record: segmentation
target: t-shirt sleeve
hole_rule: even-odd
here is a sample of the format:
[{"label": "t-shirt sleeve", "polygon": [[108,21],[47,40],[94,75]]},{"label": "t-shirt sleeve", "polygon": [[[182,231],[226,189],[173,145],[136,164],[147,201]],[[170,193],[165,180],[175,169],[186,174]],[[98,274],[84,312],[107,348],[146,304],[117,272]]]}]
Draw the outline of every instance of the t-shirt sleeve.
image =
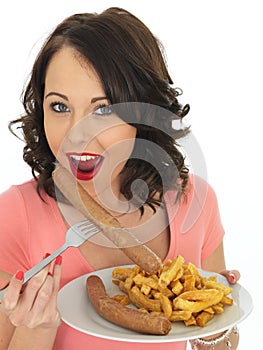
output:
[{"label": "t-shirt sleeve", "polygon": [[29,266],[28,261],[28,229],[27,218],[25,209],[23,199],[21,194],[16,186],[12,186],[11,188],[1,194],[0,195],[0,269],[12,274],[16,273],[17,270],[21,270],[25,271]]},{"label": "t-shirt sleeve", "polygon": [[201,259],[203,260],[213,253],[213,252],[219,245],[222,241],[225,233],[221,220],[218,202],[214,189],[207,183],[207,195],[204,210],[205,233],[202,248]]}]

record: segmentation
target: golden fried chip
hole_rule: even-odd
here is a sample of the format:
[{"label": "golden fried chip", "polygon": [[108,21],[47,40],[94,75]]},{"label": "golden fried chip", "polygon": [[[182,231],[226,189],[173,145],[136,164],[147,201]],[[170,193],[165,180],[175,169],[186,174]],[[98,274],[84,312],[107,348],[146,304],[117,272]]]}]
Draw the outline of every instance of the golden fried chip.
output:
[{"label": "golden fried chip", "polygon": [[[187,310],[193,312],[199,312],[213,305],[217,304],[221,300],[223,296],[223,292],[221,291],[216,290],[217,293],[212,293],[213,297],[212,296],[209,300],[205,295],[204,300],[200,299],[200,295],[198,295],[195,299],[194,295],[191,299],[182,298],[181,295],[173,300],[173,304],[176,309]],[[188,293],[190,292],[186,292],[184,293]]]},{"label": "golden fried chip", "polygon": [[198,276],[200,276],[199,272],[196,266],[190,262],[189,262],[187,266],[187,268],[191,275]]},{"label": "golden fried chip", "polygon": [[220,314],[224,312],[224,308],[219,304],[221,303],[214,305],[213,304],[212,308],[216,314]]},{"label": "golden fried chip", "polygon": [[[214,314],[215,312],[213,308],[213,306],[209,307],[203,310],[209,313]],[[217,305],[219,305],[218,303]]]},{"label": "golden fried chip", "polygon": [[133,281],[134,281],[136,285],[144,285],[148,286],[153,289],[158,289],[158,280],[155,279],[151,277],[145,277],[140,274],[137,274],[137,275],[133,277]]},{"label": "golden fried chip", "polygon": [[183,286],[183,290],[184,292],[192,290],[196,289],[195,288],[195,286],[196,280],[194,275],[187,275],[186,277],[185,275],[185,280]]},{"label": "golden fried chip", "polygon": [[148,296],[149,295],[151,291],[151,287],[150,287],[146,285],[142,285],[141,287],[141,291],[144,295]]},{"label": "golden fried chip", "polygon": [[203,327],[207,324],[206,323],[214,317],[214,315],[205,311],[201,312],[196,318],[196,322],[198,326]]},{"label": "golden fried chip", "polygon": [[195,318],[192,314],[191,316],[188,320],[184,320],[185,327],[186,326],[195,326],[197,323]]},{"label": "golden fried chip", "polygon": [[171,264],[168,268],[167,270],[162,272],[159,278],[159,284],[161,288],[166,288],[175,277],[178,272],[183,265],[184,261],[184,258],[180,256],[179,256],[173,260]]},{"label": "golden fried chip", "polygon": [[183,310],[175,310],[177,311],[172,311],[172,313],[169,319],[171,322],[182,321],[186,321],[190,319],[192,315],[193,314],[189,311]]},{"label": "golden fried chip", "polygon": [[133,286],[131,290],[129,290],[128,295],[131,301],[136,307],[140,308],[144,308],[150,311],[161,311],[161,305],[160,300],[152,299],[149,298],[143,294],[137,286]]},{"label": "golden fried chip", "polygon": [[213,289],[217,289],[223,291],[225,296],[226,295],[227,295],[231,293],[232,292],[232,288],[225,285],[221,283],[214,281],[210,280],[206,280],[204,284],[205,288]]},{"label": "golden fried chip", "polygon": [[167,297],[161,293],[158,293],[154,296],[159,299],[161,303],[161,308],[163,312],[165,317],[169,319],[172,313],[172,304],[168,297]]},{"label": "golden fried chip", "polygon": [[130,301],[127,295],[116,295],[112,297],[112,299],[117,301],[122,305],[127,305],[131,302]]},{"label": "golden fried chip", "polygon": [[225,296],[221,299],[221,303],[225,305],[231,305],[229,306],[233,305],[233,299],[227,296]]},{"label": "golden fried chip", "polygon": [[116,267],[112,272],[112,277],[119,280],[125,281],[126,279],[134,274],[134,268],[128,268]]},{"label": "golden fried chip", "polygon": [[171,284],[172,292],[176,295],[178,295],[183,291],[184,287],[182,283],[181,284],[180,280],[175,280],[177,281],[172,281]]},{"label": "golden fried chip", "polygon": [[[199,290],[195,289],[196,290],[192,290],[181,293],[179,296],[181,299],[185,299],[191,301],[208,301],[212,300],[218,296],[219,295],[221,295],[221,298],[225,295],[220,291],[216,289],[203,289]],[[220,301],[219,299],[218,303]]]}]

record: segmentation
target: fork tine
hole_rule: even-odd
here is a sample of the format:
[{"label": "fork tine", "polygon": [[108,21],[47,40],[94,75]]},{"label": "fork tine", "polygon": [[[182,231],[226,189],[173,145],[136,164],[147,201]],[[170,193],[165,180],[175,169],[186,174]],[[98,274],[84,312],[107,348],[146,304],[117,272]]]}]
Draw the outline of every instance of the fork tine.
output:
[{"label": "fork tine", "polygon": [[92,228],[94,229],[84,231],[83,234],[86,235],[92,235],[100,232],[100,230],[96,228]]},{"label": "fork tine", "polygon": [[100,232],[101,231],[94,223],[87,219],[83,222],[82,222],[78,225],[78,229],[85,235],[86,234],[95,234]]}]

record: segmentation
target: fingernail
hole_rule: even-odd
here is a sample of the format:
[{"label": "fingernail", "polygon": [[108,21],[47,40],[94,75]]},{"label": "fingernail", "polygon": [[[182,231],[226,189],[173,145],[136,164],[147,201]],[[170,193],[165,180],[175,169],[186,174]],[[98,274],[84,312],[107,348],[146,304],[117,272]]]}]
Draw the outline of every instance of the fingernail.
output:
[{"label": "fingernail", "polygon": [[51,272],[48,272],[49,277],[50,276],[53,276]]},{"label": "fingernail", "polygon": [[57,265],[61,265],[62,263],[62,257],[60,254],[55,260],[55,264]]},{"label": "fingernail", "polygon": [[15,276],[17,280],[22,281],[24,277],[24,272],[22,271],[18,271]]},{"label": "fingernail", "polygon": [[51,255],[50,253],[46,253],[43,258],[45,259],[46,258]]},{"label": "fingernail", "polygon": [[228,275],[231,283],[235,283],[236,281],[236,277],[234,273],[230,272],[229,271]]}]

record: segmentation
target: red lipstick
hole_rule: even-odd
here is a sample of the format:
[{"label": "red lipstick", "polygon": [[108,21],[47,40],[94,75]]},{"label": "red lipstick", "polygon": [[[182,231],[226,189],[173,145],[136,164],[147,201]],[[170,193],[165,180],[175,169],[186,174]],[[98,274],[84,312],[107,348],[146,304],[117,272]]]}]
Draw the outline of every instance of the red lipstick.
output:
[{"label": "red lipstick", "polygon": [[99,171],[102,165],[104,158],[104,157],[98,154],[90,153],[86,152],[82,153],[73,152],[69,152],[65,155],[67,155],[72,173],[78,180],[87,181],[92,180],[96,175]]}]

